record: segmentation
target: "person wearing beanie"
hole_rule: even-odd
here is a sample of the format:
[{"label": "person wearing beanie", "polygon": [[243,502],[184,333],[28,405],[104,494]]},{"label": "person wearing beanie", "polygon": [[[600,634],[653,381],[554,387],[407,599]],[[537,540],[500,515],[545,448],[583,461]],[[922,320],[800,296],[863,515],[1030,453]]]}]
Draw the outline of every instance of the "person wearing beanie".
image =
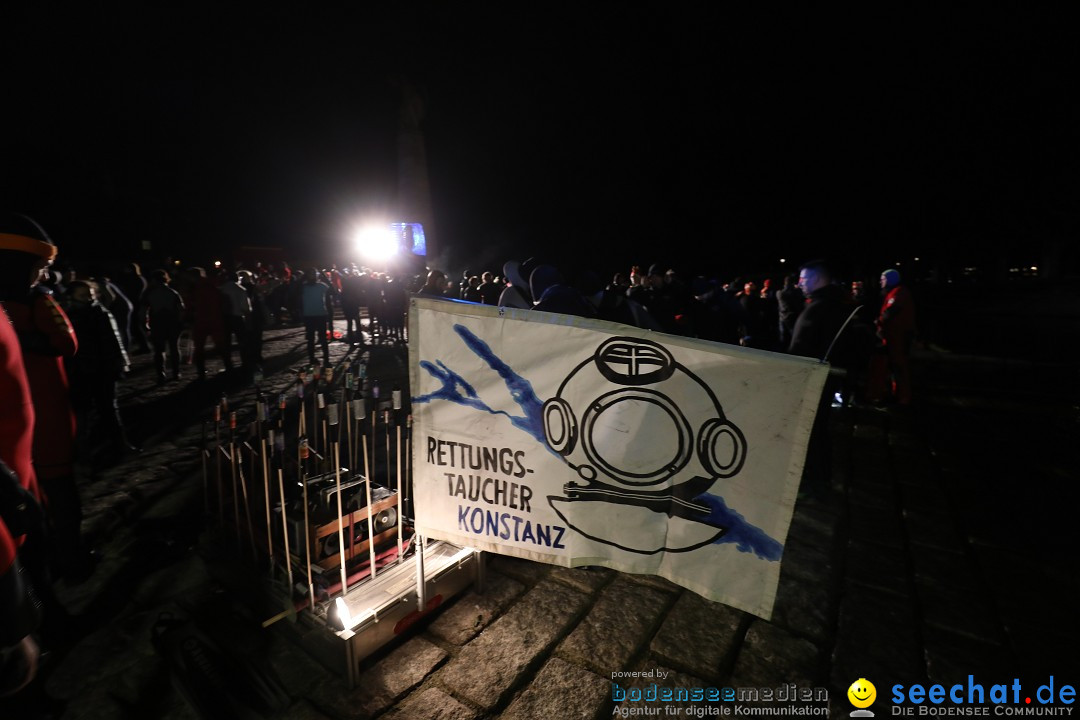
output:
[{"label": "person wearing beanie", "polygon": [[891,389],[891,396],[899,406],[911,404],[912,394],[910,371],[910,352],[916,333],[914,302],[911,293],[902,283],[899,271],[889,268],[882,272],[880,282],[885,295],[877,322],[877,333],[884,345],[888,362],[888,373],[891,377],[891,388],[887,387],[889,381],[876,383],[876,387],[871,387],[871,399],[879,402],[886,399]]}]

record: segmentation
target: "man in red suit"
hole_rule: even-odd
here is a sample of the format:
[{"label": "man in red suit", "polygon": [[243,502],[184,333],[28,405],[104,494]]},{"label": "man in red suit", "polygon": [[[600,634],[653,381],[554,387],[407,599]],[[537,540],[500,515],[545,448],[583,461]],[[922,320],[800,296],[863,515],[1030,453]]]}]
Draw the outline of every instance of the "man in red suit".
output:
[{"label": "man in red suit", "polygon": [[894,269],[888,269],[881,274],[881,289],[886,293],[877,322],[878,335],[884,343],[890,373],[892,377],[891,389],[893,398],[899,405],[907,405],[911,403],[912,395],[909,358],[916,331],[914,302],[911,293],[901,282],[900,273]]},{"label": "man in red suit", "polygon": [[[36,669],[38,648],[31,634],[37,624],[34,609],[34,597],[20,568],[17,552],[25,537],[15,527],[9,528],[5,519],[25,502],[26,493],[40,502],[31,453],[34,412],[17,337],[5,313],[0,309],[0,483],[7,483],[0,491],[5,500],[0,500],[0,697],[15,692],[32,680]],[[15,468],[14,477],[8,468]]]},{"label": "man in red suit", "polygon": [[83,581],[93,569],[93,559],[81,540],[81,502],[74,477],[75,417],[69,398],[69,386],[64,364],[77,351],[77,339],[68,318],[49,290],[37,285],[40,275],[56,255],[56,247],[37,223],[23,215],[0,214],[0,302],[10,319],[18,339],[33,402],[35,421],[33,426],[32,453],[35,476],[46,500],[57,549],[57,572],[70,582]]}]

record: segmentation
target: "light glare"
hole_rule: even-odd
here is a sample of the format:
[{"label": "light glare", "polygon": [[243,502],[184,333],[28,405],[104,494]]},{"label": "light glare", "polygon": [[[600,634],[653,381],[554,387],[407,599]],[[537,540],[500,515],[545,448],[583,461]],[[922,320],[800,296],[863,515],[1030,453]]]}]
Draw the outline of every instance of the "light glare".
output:
[{"label": "light glare", "polygon": [[385,227],[367,227],[359,230],[355,236],[355,246],[358,252],[366,258],[373,260],[386,260],[395,254],[398,248],[397,237],[393,231]]}]

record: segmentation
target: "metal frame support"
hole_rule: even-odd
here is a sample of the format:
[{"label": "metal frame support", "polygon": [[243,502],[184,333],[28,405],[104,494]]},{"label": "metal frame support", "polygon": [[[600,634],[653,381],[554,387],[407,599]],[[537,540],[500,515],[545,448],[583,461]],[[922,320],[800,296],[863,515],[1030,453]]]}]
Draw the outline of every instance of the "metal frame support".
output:
[{"label": "metal frame support", "polygon": [[476,567],[476,592],[482,594],[486,592],[487,575],[486,560],[486,554],[482,551],[476,551],[475,555]]},{"label": "metal frame support", "polygon": [[417,585],[416,589],[417,597],[417,608],[418,612],[424,612],[426,606],[427,594],[426,579],[424,565],[424,547],[425,543],[424,538],[417,533],[415,537],[416,547],[415,553],[417,572]]}]

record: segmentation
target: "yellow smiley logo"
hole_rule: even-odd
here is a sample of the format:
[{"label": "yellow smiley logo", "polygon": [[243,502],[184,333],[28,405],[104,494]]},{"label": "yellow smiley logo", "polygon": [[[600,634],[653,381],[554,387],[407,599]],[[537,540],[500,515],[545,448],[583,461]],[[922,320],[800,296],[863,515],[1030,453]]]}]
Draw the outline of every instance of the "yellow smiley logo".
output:
[{"label": "yellow smiley logo", "polygon": [[861,678],[850,685],[847,693],[849,700],[854,707],[862,709],[871,706],[876,698],[876,688],[872,683],[864,678]]}]

